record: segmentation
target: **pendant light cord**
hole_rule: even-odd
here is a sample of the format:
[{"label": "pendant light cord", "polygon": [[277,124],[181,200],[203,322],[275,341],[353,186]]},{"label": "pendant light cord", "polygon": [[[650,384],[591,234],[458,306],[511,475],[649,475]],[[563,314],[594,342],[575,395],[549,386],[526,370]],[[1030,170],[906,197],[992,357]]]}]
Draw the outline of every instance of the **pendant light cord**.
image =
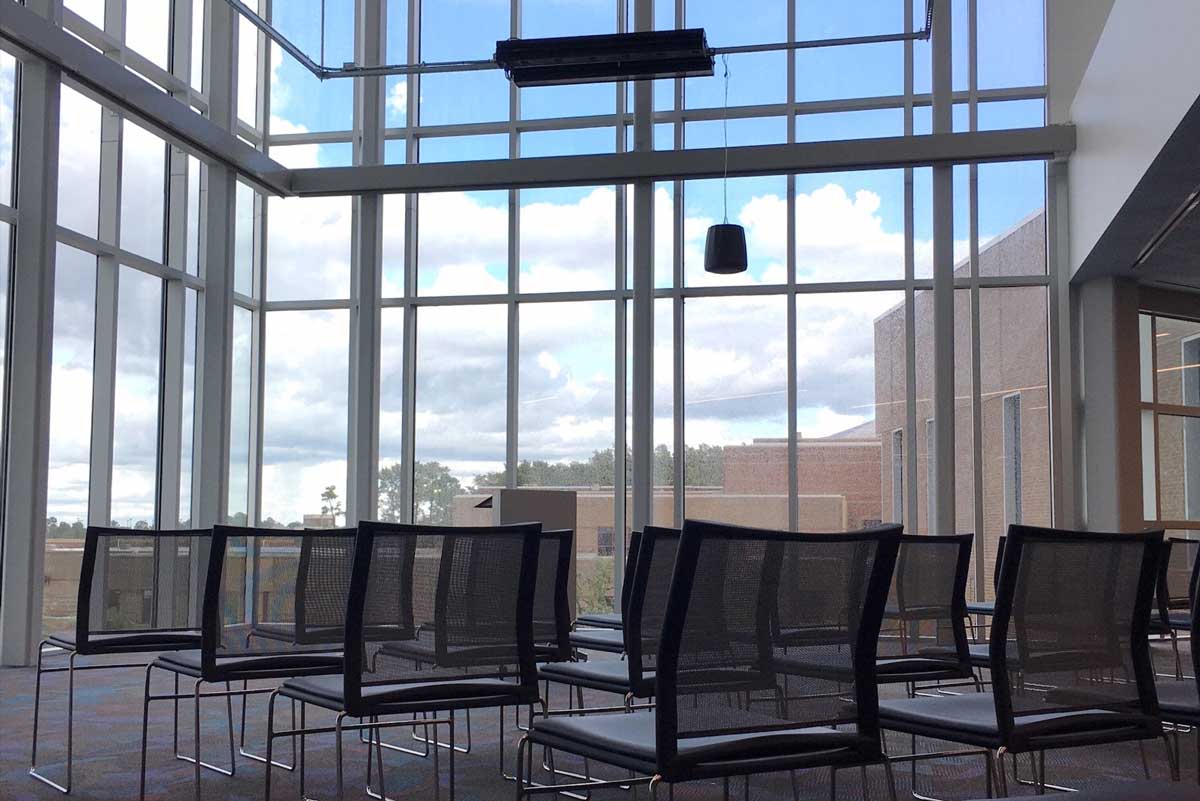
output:
[{"label": "pendant light cord", "polygon": [[729,151],[727,126],[728,115],[729,78],[728,55],[722,54],[724,85],[724,100],[722,121],[723,125],[724,159],[723,186],[723,215],[724,223],[728,224],[728,193],[727,189],[728,173],[728,161]]}]

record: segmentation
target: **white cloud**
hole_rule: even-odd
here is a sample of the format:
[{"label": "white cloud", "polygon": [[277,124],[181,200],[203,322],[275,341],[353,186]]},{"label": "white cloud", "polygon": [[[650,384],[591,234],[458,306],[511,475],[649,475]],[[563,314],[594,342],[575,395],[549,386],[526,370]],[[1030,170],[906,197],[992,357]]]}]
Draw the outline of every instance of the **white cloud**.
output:
[{"label": "white cloud", "polygon": [[387,98],[386,102],[389,109],[402,117],[406,115],[408,96],[407,80],[400,80],[392,85],[387,94]]}]

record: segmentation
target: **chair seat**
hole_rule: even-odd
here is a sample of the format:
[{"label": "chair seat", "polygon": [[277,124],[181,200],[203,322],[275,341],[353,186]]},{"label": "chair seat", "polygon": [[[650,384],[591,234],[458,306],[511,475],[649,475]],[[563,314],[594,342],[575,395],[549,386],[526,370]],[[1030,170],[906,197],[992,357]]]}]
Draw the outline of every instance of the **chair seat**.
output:
[{"label": "chair seat", "polygon": [[577,649],[592,650],[611,653],[624,653],[624,634],[622,630],[602,629],[583,629],[570,632],[570,644]]},{"label": "chair seat", "polygon": [[[501,646],[484,645],[480,646],[457,647],[450,650],[448,656],[452,657],[453,664],[491,664],[500,665],[512,663],[515,659],[515,648],[506,644]],[[379,655],[407,659],[423,664],[437,664],[438,658],[435,644],[432,639],[396,640],[383,643]],[[535,646],[538,652],[539,658],[550,658],[554,656],[553,650],[548,647],[544,650],[539,646]]]},{"label": "chair seat", "polygon": [[261,678],[273,678],[340,673],[342,669],[342,655],[340,651],[299,651],[284,653],[251,654],[216,658],[215,671],[208,675],[203,675],[201,651],[197,650],[184,650],[161,655],[153,664],[158,668],[209,681],[222,681]]},{"label": "chair seat", "polygon": [[1195,801],[1196,791],[1194,787],[1186,783],[1147,781],[1131,781],[1127,782],[1111,782],[1105,786],[1081,790],[1070,794],[1071,801],[1146,801],[1150,799],[1157,801]]},{"label": "chair seat", "polygon": [[622,660],[605,659],[582,662],[564,662],[542,665],[539,669],[539,678],[560,683],[624,695],[629,692],[640,698],[649,697],[654,694],[654,671],[644,671],[642,680],[637,687],[631,688],[628,663]]},{"label": "chair seat", "polygon": [[576,624],[579,626],[599,628],[622,629],[624,624],[623,617],[620,613],[587,613],[579,615],[576,619]]},{"label": "chair seat", "polygon": [[995,602],[981,601],[979,602],[967,602],[966,607],[967,614],[978,615],[992,616],[995,612]]},{"label": "chair seat", "polygon": [[83,648],[78,647],[75,632],[65,632],[49,635],[46,640],[50,645],[85,655],[171,651],[198,648],[200,644],[200,632],[195,630],[155,630],[88,634],[87,642]]},{"label": "chair seat", "polygon": [[335,711],[371,712],[401,709],[405,711],[462,709],[469,707],[517,705],[530,702],[530,693],[523,690],[519,684],[496,678],[462,679],[439,681],[368,684],[361,687],[361,705],[354,710],[347,710],[344,693],[344,675],[307,676],[287,680],[279,687],[281,695],[317,705]]},{"label": "chair seat", "polygon": [[[950,697],[920,698],[881,701],[879,705],[881,726],[893,730],[988,746],[1012,745],[1002,741],[995,710],[995,700],[992,693],[974,693]],[[1013,733],[1015,737],[1028,738],[1082,735],[1145,723],[1144,716],[1101,709],[1074,709],[1065,711],[1020,715],[1016,717]]]},{"label": "chair seat", "polygon": [[1174,612],[1169,614],[1168,619],[1169,626],[1172,630],[1179,631],[1190,631],[1192,621],[1190,613],[1185,612]]},{"label": "chair seat", "polygon": [[1200,696],[1196,680],[1191,679],[1180,681],[1159,681],[1156,687],[1161,713],[1164,719],[1170,722],[1194,725],[1200,724]]},{"label": "chair seat", "polygon": [[[613,763],[632,767],[636,765],[647,772],[654,769],[657,762],[655,710],[624,713],[535,718],[531,731],[531,741],[570,751],[581,750],[594,755],[600,753],[617,757]],[[825,727],[805,727],[791,729],[708,736],[680,739],[678,745],[678,758],[683,764],[698,765],[708,762],[761,759],[782,756],[799,757],[806,754],[844,749],[855,750],[863,747],[865,738],[852,731],[841,731]]]}]

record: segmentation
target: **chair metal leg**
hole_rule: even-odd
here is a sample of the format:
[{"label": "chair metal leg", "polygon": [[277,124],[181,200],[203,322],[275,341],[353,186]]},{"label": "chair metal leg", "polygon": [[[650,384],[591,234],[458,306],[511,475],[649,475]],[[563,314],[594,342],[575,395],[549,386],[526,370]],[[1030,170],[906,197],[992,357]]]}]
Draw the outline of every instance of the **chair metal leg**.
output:
[{"label": "chair metal leg", "polygon": [[74,667],[76,652],[69,652],[67,672],[68,679],[66,746],[66,771],[65,784],[60,784],[39,772],[37,764],[38,722],[40,711],[40,703],[43,651],[47,643],[44,641],[39,644],[37,671],[35,681],[35,693],[33,737],[29,775],[41,782],[65,794],[70,793],[73,769],[73,745]]},{"label": "chair metal leg", "polygon": [[[1169,769],[1171,780],[1176,782],[1180,781],[1180,769],[1177,757],[1166,734],[1163,734],[1162,739],[1166,748]],[[1200,777],[1200,758],[1197,762],[1198,777]],[[1198,755],[1200,755],[1200,745],[1198,745]],[[1200,743],[1200,738],[1197,742]]]},{"label": "chair metal leg", "polygon": [[996,750],[995,757],[999,790],[1001,797],[1007,796],[1008,792],[1007,781],[1004,769],[1004,756],[1007,752],[1006,748],[1002,746]]},{"label": "chair metal leg", "polygon": [[[264,801],[270,801],[271,791],[271,779],[275,763],[272,758],[274,735],[274,707],[276,698],[278,694],[278,689],[269,694],[267,705],[267,727],[264,769]],[[243,696],[243,722],[244,720],[245,696]],[[301,798],[305,794],[301,786]]]},{"label": "chair metal leg", "polygon": [[334,732],[335,736],[336,780],[336,797],[337,801],[345,801],[343,771],[343,761],[342,728],[346,713],[341,711],[335,719]]},{"label": "chair metal leg", "polygon": [[[249,699],[248,688],[248,680],[244,679],[242,683],[241,710],[237,750],[239,755],[261,764],[264,760],[263,756],[247,750],[245,746],[246,740],[246,731],[247,707]],[[295,770],[297,759],[297,748],[296,739],[293,735],[291,739],[292,749],[292,763],[288,764],[281,761],[276,761],[275,766],[288,771]],[[291,729],[296,729],[296,703],[293,699],[291,703]]]},{"label": "chair metal leg", "polygon": [[[882,761],[886,776],[891,801],[897,801],[897,792],[894,774],[890,759],[885,753],[882,758]],[[864,798],[866,794],[866,788],[864,785],[863,790]]]}]

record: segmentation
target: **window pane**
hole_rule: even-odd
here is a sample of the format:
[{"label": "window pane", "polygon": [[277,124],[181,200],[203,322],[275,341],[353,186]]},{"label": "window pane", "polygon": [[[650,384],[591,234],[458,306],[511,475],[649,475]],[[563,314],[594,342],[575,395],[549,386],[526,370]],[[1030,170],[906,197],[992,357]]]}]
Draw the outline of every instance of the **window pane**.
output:
[{"label": "window pane", "polygon": [[199,227],[201,215],[200,211],[201,195],[200,189],[202,165],[198,158],[189,156],[187,160],[187,196],[185,258],[185,268],[188,273],[195,275],[199,275]]},{"label": "window pane", "polygon": [[[400,464],[403,452],[402,426],[404,379],[404,308],[385,308],[381,310],[380,357],[380,387],[378,519],[390,522],[406,522],[408,518],[403,505],[403,477]],[[423,463],[421,469],[429,478],[429,493],[438,496],[431,511],[436,511],[428,522],[448,525],[452,523],[453,498],[460,493],[461,487],[442,465]],[[418,476],[418,481],[424,480],[424,476]]]},{"label": "window pane", "polygon": [[[287,53],[276,54],[276,48],[272,46],[271,92],[270,96],[271,112],[268,129],[275,134],[300,133],[310,131],[346,130],[353,128],[353,95],[354,81],[349,79],[321,80]],[[276,15],[297,5],[292,0],[287,3],[275,3],[272,10]],[[354,16],[352,10],[340,21],[352,26]],[[326,52],[327,64],[341,64],[331,53]],[[327,18],[331,24],[339,21],[327,11]],[[320,51],[315,46],[307,52],[316,56]],[[352,32],[346,31],[340,34],[352,40]],[[311,0],[301,6],[313,4]]]},{"label": "window pane", "polygon": [[898,42],[875,43],[804,49],[796,50],[796,102],[820,101],[900,95],[904,94],[904,45]]},{"label": "window pane", "polygon": [[[414,486],[414,519],[418,522],[440,520],[446,516],[446,495],[453,490],[455,501],[450,514],[455,525],[489,522],[491,516],[474,508],[486,493],[482,489],[505,485],[506,411],[507,307],[503,305],[427,307],[417,310],[416,435],[415,447],[417,474],[431,477],[427,485],[423,480]],[[451,488],[444,493],[440,488],[447,485]]]},{"label": "window pane", "polygon": [[[980,275],[1046,274],[1045,233],[1045,167],[1042,161],[988,164],[978,166]],[[986,258],[984,254],[993,242],[1003,239],[1011,250],[1016,237],[1023,241],[1023,246],[1004,261]]]},{"label": "window pane", "polygon": [[61,88],[58,201],[58,224],[89,236],[96,237],[98,221],[99,194],[101,107],[65,85]]},{"label": "window pane", "polygon": [[248,296],[254,294],[254,266],[255,240],[258,228],[255,205],[256,193],[248,185],[238,182],[236,186],[235,207],[235,251],[234,258],[235,264],[234,287],[235,291]]},{"label": "window pane", "polygon": [[[994,557],[996,543],[1009,524],[1050,525],[1050,490],[1049,423],[1047,381],[1047,295],[1044,287],[984,289],[980,294],[980,351],[983,494],[984,545],[990,566]],[[1019,403],[1019,429],[1015,429],[1017,410]]]},{"label": "window pane", "polygon": [[252,466],[250,441],[252,406],[252,343],[254,314],[251,310],[235,305],[233,319],[231,394],[230,452],[228,520],[237,525],[246,525],[249,506],[249,477]]},{"label": "window pane", "polygon": [[74,622],[79,572],[85,528],[88,519],[89,471],[95,316],[96,260],[92,255],[60,244],[57,248],[49,442],[49,466],[47,492],[47,533],[43,595],[43,631],[47,633],[69,630]]},{"label": "window pane", "polygon": [[156,523],[156,490],[159,396],[161,353],[163,280],[122,265],[119,280],[115,380],[111,517],[114,525],[134,527],[154,527]]},{"label": "window pane", "polygon": [[[509,85],[503,73],[495,70],[432,73],[421,76],[420,121],[422,125],[444,125],[503,121],[509,119]],[[390,83],[387,113],[388,125],[404,125],[407,96],[407,84],[401,80]],[[493,40],[490,50],[496,48]]]},{"label": "window pane", "polygon": [[63,6],[73,11],[98,28],[104,28],[104,16],[105,0],[64,0]]},{"label": "window pane", "polygon": [[521,157],[535,157],[613,153],[616,146],[615,129],[610,127],[527,132],[520,135]]},{"label": "window pane", "polygon": [[197,291],[190,289],[185,289],[182,398],[179,503],[178,523],[181,528],[188,528],[192,522],[192,482],[194,425],[196,408],[196,344],[197,322]]},{"label": "window pane", "polygon": [[[719,57],[715,63],[713,76],[685,78],[684,94],[686,108],[724,108],[726,104],[726,63],[728,67],[728,107],[783,103],[787,101],[787,55],[780,51],[736,54]],[[762,41],[776,41],[775,37]]]},{"label": "window pane", "polygon": [[[274,146],[270,147],[270,156],[284,166],[293,169],[351,166],[353,157],[352,145],[348,142],[337,142],[335,143],[305,144]],[[273,125],[278,124],[278,118],[273,117]]]},{"label": "window pane", "polygon": [[612,289],[615,285],[616,235],[615,225],[616,193],[610,186],[585,189],[552,189],[520,190],[520,288],[521,292],[538,292]]},{"label": "window pane", "polygon": [[689,181],[684,184],[684,277],[687,285],[772,284],[786,283],[786,179],[782,177],[749,178],[733,178],[728,181],[728,221],[742,224],[746,228],[749,268],[745,273],[730,275],[711,274],[704,271],[704,250],[708,227],[725,219],[725,187],[720,179]]},{"label": "window pane", "polygon": [[283,311],[267,313],[265,340],[262,499],[261,519],[264,525],[329,527],[342,524],[347,474],[347,448],[349,313],[346,309],[325,311]]},{"label": "window pane", "polygon": [[1161,513],[1161,519],[1200,521],[1200,417],[1188,417],[1159,414],[1158,419],[1158,483]]},{"label": "window pane", "polygon": [[[421,163],[494,159],[507,159],[509,150],[509,136],[505,134],[420,138],[419,143],[419,159]],[[395,163],[402,163],[403,158],[398,158]],[[403,143],[394,142],[399,145]]]},{"label": "window pane", "polygon": [[164,69],[169,68],[168,57],[169,51],[171,4],[160,0],[125,0],[126,22],[125,29],[126,45]]},{"label": "window pane", "polygon": [[503,190],[487,192],[451,192],[427,194],[418,197],[418,230],[417,261],[418,293],[424,295],[466,295],[503,293],[507,291],[508,259],[508,192]]},{"label": "window pane", "polygon": [[901,108],[796,115],[796,142],[807,142],[900,136],[904,134],[904,112]]},{"label": "window pane", "polygon": [[1036,86],[1045,83],[1045,54],[1044,9],[1043,0],[991,0],[978,4],[978,88],[985,89],[1016,86]]},{"label": "window pane", "polygon": [[1154,344],[1156,350],[1158,403],[1200,407],[1200,321],[1178,319],[1159,316],[1155,318],[1156,335]]},{"label": "window pane", "polygon": [[[904,275],[904,170],[796,176],[796,222],[795,226],[797,282],[832,282],[836,281],[902,279]],[[775,233],[785,227],[781,211],[769,229],[781,248],[786,240]]]},{"label": "window pane", "polygon": [[162,262],[164,258],[165,182],[166,176],[166,145],[164,141],[126,120],[123,124],[120,243],[123,248],[157,262]]},{"label": "window pane", "polygon": [[[12,230],[10,225],[6,223],[0,223],[0,387],[5,386],[5,377],[7,369],[7,342],[8,320],[7,316],[10,275],[10,249],[12,241],[11,236]],[[6,397],[0,404],[0,431],[3,433],[8,401]]]},{"label": "window pane", "polygon": [[404,272],[406,241],[405,195],[385,195],[382,199],[383,231],[382,238],[382,297],[399,297],[405,295]]},{"label": "window pane", "polygon": [[[788,527],[787,449],[787,350],[786,303],[784,297],[731,297],[723,298],[691,298],[686,301],[684,350],[685,514],[689,517],[781,529]],[[841,517],[831,526],[841,530]]]},{"label": "window pane", "polygon": [[903,473],[896,483],[892,464],[897,455],[903,464],[903,453],[894,452],[893,433],[904,429],[906,417],[905,316],[903,291],[800,295],[796,301],[798,474],[801,530],[849,530],[893,519],[893,509],[904,510]]},{"label": "window pane", "polygon": [[204,21],[205,11],[205,0],[195,0],[192,4],[190,83],[193,88],[203,91],[204,83],[203,67],[204,63],[204,49],[206,38]]},{"label": "window pane", "polygon": [[530,303],[519,306],[519,420],[517,482],[519,486],[569,489],[576,493],[577,606],[580,611],[612,610],[613,589],[612,549],[601,553],[601,530],[607,531],[610,541],[614,522],[614,393],[616,384],[614,359],[615,321],[613,301],[563,303]]},{"label": "window pane", "polygon": [[271,197],[268,202],[267,261],[267,296],[269,300],[291,300],[345,298],[349,296],[351,235],[351,199],[347,197],[289,198]]},{"label": "window pane", "polygon": [[15,117],[15,89],[16,61],[10,54],[0,52],[0,204],[12,205],[13,173],[12,168],[14,153],[13,125]]},{"label": "window pane", "polygon": [[[252,126],[257,125],[258,73],[259,35],[257,29],[247,20],[239,15],[238,22],[237,114],[238,118]],[[261,13],[260,3],[255,0],[247,0],[246,5],[256,11]]]}]

